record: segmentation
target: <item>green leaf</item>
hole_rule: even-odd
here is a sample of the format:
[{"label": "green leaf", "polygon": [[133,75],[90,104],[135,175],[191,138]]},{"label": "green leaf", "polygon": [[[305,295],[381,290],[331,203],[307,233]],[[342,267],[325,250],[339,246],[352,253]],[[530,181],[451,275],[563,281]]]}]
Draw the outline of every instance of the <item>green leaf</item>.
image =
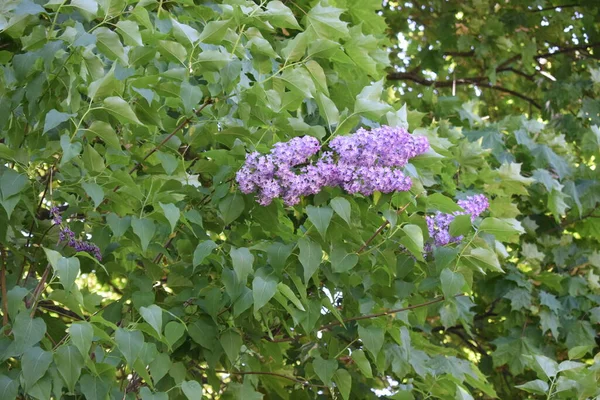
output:
[{"label": "green leaf", "polygon": [[325,239],[327,230],[333,215],[333,210],[329,207],[315,207],[310,205],[306,207],[306,211],[308,218],[313,224],[324,239]]},{"label": "green leaf", "polygon": [[71,0],[70,5],[72,7],[77,8],[83,12],[89,14],[88,20],[90,20],[97,16],[98,8],[98,3],[94,0]]},{"label": "green leaf", "polygon": [[105,122],[101,121],[93,121],[89,128],[87,130],[102,139],[106,145],[112,148],[117,150],[121,150],[121,146],[120,141],[114,130],[111,125]]},{"label": "green leaf", "polygon": [[273,272],[268,272],[267,268],[260,268],[256,273],[252,283],[252,288],[254,303],[254,311],[255,313],[267,304],[277,291],[277,286],[278,282]]},{"label": "green leaf", "polygon": [[391,109],[390,105],[380,100],[381,95],[383,91],[383,80],[380,80],[369,86],[367,86],[357,95],[354,110],[354,114],[362,114],[369,118],[376,120],[378,119]]},{"label": "green leaf", "polygon": [[199,243],[196,248],[193,255],[193,266],[194,268],[199,265],[202,264],[206,257],[212,253],[212,251],[218,247],[214,241],[210,240],[206,240]]},{"label": "green leaf", "polygon": [[0,176],[0,193],[3,199],[7,199],[12,196],[20,192],[24,189],[28,182],[27,176],[18,173],[12,169],[5,169]]},{"label": "green leaf", "polygon": [[86,321],[79,321],[71,324],[68,331],[70,335],[71,341],[76,347],[84,358],[88,357],[94,333],[92,325]]},{"label": "green leaf", "polygon": [[156,384],[167,374],[170,369],[172,365],[169,355],[164,353],[159,353],[150,364],[149,367],[152,378],[155,384]]},{"label": "green leaf", "polygon": [[298,61],[305,55],[307,46],[310,39],[307,33],[303,31],[303,33],[297,35],[292,39],[288,41],[286,46],[282,48],[281,53],[284,59],[286,64]]},{"label": "green leaf", "polygon": [[5,375],[0,374],[0,397],[4,400],[15,400],[17,396],[19,387],[19,383],[18,379],[12,379]]},{"label": "green leaf", "polygon": [[315,98],[321,115],[325,120],[330,129],[338,124],[340,119],[339,112],[334,102],[323,93],[318,93]]},{"label": "green leaf", "polygon": [[80,154],[82,150],[82,144],[78,142],[71,142],[71,138],[67,134],[63,134],[60,139],[60,144],[63,151],[62,157],[60,161],[59,166],[61,167]]},{"label": "green leaf", "polygon": [[363,350],[359,349],[352,352],[351,356],[356,365],[364,376],[369,379],[373,377],[371,365],[366,356]]},{"label": "green leaf", "polygon": [[111,213],[106,216],[106,220],[110,227],[113,232],[115,238],[119,238],[127,231],[131,224],[131,217],[129,216],[121,218],[114,214],[115,213]]},{"label": "green leaf", "polygon": [[351,221],[351,206],[349,201],[342,197],[336,197],[330,201],[330,205],[333,209],[337,215],[339,215],[350,227]]},{"label": "green leaf", "polygon": [[451,271],[450,269],[446,268],[440,273],[440,279],[444,296],[446,299],[450,299],[461,291],[463,287],[466,283],[464,278],[461,273]]},{"label": "green leaf", "polygon": [[144,400],[166,400],[170,399],[168,393],[164,392],[160,392],[152,393],[148,387],[142,387],[140,390],[141,399]]},{"label": "green leaf", "polygon": [[435,193],[427,196],[427,202],[428,208],[444,213],[451,214],[455,212],[464,212],[464,210],[459,206],[451,199],[439,193]]},{"label": "green leaf", "polygon": [[515,387],[528,392],[530,393],[539,394],[546,394],[549,389],[549,385],[546,382],[539,379],[535,379],[537,380],[530,381],[524,384],[520,385],[516,385]]},{"label": "green leaf", "polygon": [[279,242],[273,242],[267,249],[267,262],[277,271],[282,271],[285,267],[287,260],[291,254],[294,247],[293,245],[285,245]]},{"label": "green leaf", "polygon": [[160,202],[159,203],[159,204],[163,210],[165,216],[169,222],[171,227],[171,233],[173,233],[176,227],[180,217],[180,210],[175,205],[170,203],[168,204],[164,204]]},{"label": "green leaf", "polygon": [[91,197],[94,202],[94,208],[97,208],[103,202],[104,198],[104,192],[101,186],[97,185],[96,183],[90,182],[82,182],[82,186],[87,194]]},{"label": "green leaf", "polygon": [[465,235],[470,232],[472,227],[471,218],[467,213],[463,215],[459,215],[455,216],[453,221],[450,223],[449,230],[450,235],[456,237],[460,236]]},{"label": "green leaf", "polygon": [[480,225],[479,230],[482,232],[492,233],[498,240],[504,241],[515,242],[518,240],[518,236],[525,233],[519,221],[512,219],[502,219],[491,217],[489,217],[484,219]]},{"label": "green leaf", "polygon": [[332,246],[332,250],[329,256],[329,260],[331,264],[333,272],[338,273],[343,273],[347,272],[353,268],[358,263],[359,259],[358,255],[355,253],[348,253],[343,247],[333,244]]},{"label": "green leaf", "polygon": [[349,36],[349,31],[347,25],[347,23],[340,20],[340,16],[345,10],[329,6],[325,6],[323,2],[321,2],[309,10],[307,17],[307,29],[312,29],[318,38],[335,39],[345,38]]},{"label": "green leaf", "polygon": [[45,133],[50,130],[55,128],[62,123],[67,121],[71,118],[76,116],[76,114],[63,113],[56,110],[57,109],[51,109],[46,115],[44,124],[43,133]]},{"label": "green leaf", "polygon": [[215,44],[221,44],[223,38],[227,32],[228,28],[233,25],[231,20],[223,20],[221,21],[211,21],[207,23],[201,33],[197,40],[202,43]]},{"label": "green leaf", "polygon": [[79,379],[84,363],[84,361],[79,351],[75,346],[67,345],[63,345],[55,352],[54,357],[55,363],[60,375],[65,383],[70,393],[74,393],[75,385]]},{"label": "green leaf", "polygon": [[320,245],[308,239],[303,237],[298,240],[299,254],[299,260],[302,265],[304,269],[304,279],[305,283],[307,283],[320,266],[322,258],[322,250]]},{"label": "green leaf", "polygon": [[80,268],[79,263],[79,259],[76,257],[61,257],[56,264],[56,272],[61,283],[65,289],[66,292],[69,293],[75,284],[75,280],[79,275]]},{"label": "green leaf", "polygon": [[203,391],[202,387],[197,381],[193,380],[191,381],[185,381],[181,383],[181,388],[188,400],[202,400]]},{"label": "green leaf", "polygon": [[162,334],[162,314],[163,310],[158,306],[153,304],[147,307],[140,307],[139,311],[141,315],[147,323],[151,325],[160,337]]},{"label": "green leaf", "polygon": [[130,46],[143,46],[142,38],[140,33],[138,24],[136,22],[129,20],[119,20],[116,25],[117,30],[121,35],[125,43]]},{"label": "green leaf", "polygon": [[131,221],[131,225],[135,234],[140,240],[142,249],[145,253],[151,240],[155,233],[156,227],[154,221],[150,219],[146,218],[141,219],[137,217],[133,217]]},{"label": "green leaf", "polygon": [[100,27],[95,30],[93,34],[96,36],[98,50],[111,60],[115,61],[119,61],[124,65],[128,65],[128,59],[125,54],[125,50],[117,34],[113,31],[105,27]]},{"label": "green leaf", "polygon": [[321,381],[327,385],[331,384],[333,378],[336,371],[338,367],[338,363],[336,359],[329,360],[325,360],[320,357],[316,357],[313,362],[313,367],[315,372]]},{"label": "green leaf", "polygon": [[313,98],[313,94],[317,91],[316,90],[314,83],[310,77],[306,69],[299,67],[297,68],[287,69],[280,75],[280,79],[282,79],[290,90],[295,91],[301,95],[306,98]]},{"label": "green leaf", "polygon": [[497,255],[493,251],[483,248],[473,248],[469,254],[462,256],[468,259],[476,265],[481,268],[498,272],[504,272],[500,265]]},{"label": "green leaf", "polygon": [[190,26],[179,22],[171,17],[171,23],[173,27],[174,36],[179,42],[189,41],[192,46],[200,39],[200,35],[198,31]]},{"label": "green leaf", "polygon": [[38,347],[32,347],[23,354],[21,361],[21,368],[26,388],[31,388],[45,374],[53,360],[52,352],[45,351]]},{"label": "green leaf", "polygon": [[370,352],[374,359],[377,359],[378,354],[382,347],[384,342],[385,331],[383,328],[373,325],[366,327],[359,325],[358,330],[358,334],[360,339],[364,345],[366,349]]},{"label": "green leaf", "polygon": [[234,246],[229,253],[233,265],[233,269],[238,278],[239,282],[246,282],[249,276],[253,271],[252,266],[254,263],[254,257],[250,251],[250,250],[244,247],[237,249]]},{"label": "green leaf", "polygon": [[183,336],[186,330],[185,325],[176,321],[171,321],[165,326],[164,335],[168,345],[172,348],[175,343]]},{"label": "green leaf", "polygon": [[185,113],[189,114],[202,102],[203,96],[202,90],[197,86],[192,86],[187,80],[182,82],[180,92],[180,97],[183,103]]},{"label": "green leaf", "polygon": [[81,378],[79,382],[81,391],[84,395],[87,400],[105,400],[107,397],[110,390],[110,386],[104,381],[100,377],[88,374],[84,374]]},{"label": "green leaf", "polygon": [[261,16],[271,23],[274,27],[283,28],[301,29],[292,11],[285,4],[280,1],[269,1],[267,4],[266,9]]},{"label": "green leaf", "polygon": [[21,312],[16,317],[12,328],[12,332],[14,336],[14,341],[6,352],[12,355],[20,355],[27,349],[38,343],[44,336],[46,332],[46,323],[40,318],[30,318],[28,312]]},{"label": "green leaf", "polygon": [[235,220],[241,215],[244,210],[245,205],[242,197],[238,193],[230,194],[220,201],[218,208],[221,213],[221,217],[226,225],[229,224]]},{"label": "green leaf", "polygon": [[289,286],[282,282],[280,282],[277,286],[278,291],[289,300],[293,303],[295,307],[299,309],[301,311],[305,311],[305,309],[303,305]]},{"label": "green leaf", "polygon": [[456,388],[455,400],[474,400],[470,393],[468,393],[465,389],[460,386],[457,385]]},{"label": "green leaf", "polygon": [[105,170],[104,161],[102,157],[91,145],[87,144],[83,153],[82,159],[83,159],[85,167],[90,171],[95,173],[99,173]]},{"label": "green leaf", "polygon": [[229,329],[222,334],[219,340],[231,364],[235,363],[237,359],[243,343],[241,337],[238,333],[231,329]]},{"label": "green leaf", "polygon": [[103,104],[105,109],[123,123],[133,123],[138,125],[142,124],[130,106],[126,101],[119,97],[114,96],[105,98]]},{"label": "green leaf", "polygon": [[142,332],[137,330],[132,331],[118,328],[115,334],[115,341],[119,349],[124,356],[129,366],[133,366],[134,363],[142,353],[144,346],[144,338]]},{"label": "green leaf", "polygon": [[401,238],[400,243],[405,247],[418,259],[422,261],[423,259],[424,244],[423,235],[421,228],[418,225],[408,224],[402,227],[402,231],[407,235]]},{"label": "green leaf", "polygon": [[348,400],[349,399],[352,387],[352,379],[350,374],[347,370],[343,369],[338,369],[334,375],[333,379],[344,400]]},{"label": "green leaf", "polygon": [[534,358],[537,364],[541,369],[547,378],[553,378],[557,376],[558,370],[558,366],[557,362],[545,356],[541,355],[535,355]]},{"label": "green leaf", "polygon": [[39,399],[47,399],[51,398],[52,392],[52,380],[50,376],[46,375],[46,376],[39,380],[34,386],[27,390],[28,395],[34,398]]}]

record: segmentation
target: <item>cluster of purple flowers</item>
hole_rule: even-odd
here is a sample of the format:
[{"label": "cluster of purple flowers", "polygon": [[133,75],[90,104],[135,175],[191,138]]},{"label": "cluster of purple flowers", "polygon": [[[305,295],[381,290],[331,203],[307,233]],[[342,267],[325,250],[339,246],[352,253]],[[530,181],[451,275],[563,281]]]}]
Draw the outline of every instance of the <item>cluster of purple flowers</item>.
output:
[{"label": "cluster of purple flowers", "polygon": [[75,239],[75,233],[68,227],[62,227],[63,221],[60,211],[57,207],[51,207],[50,213],[54,224],[60,226],[59,239],[62,242],[66,242],[68,246],[73,248],[79,252],[86,252],[92,255],[101,262],[102,256],[99,247],[91,242]]},{"label": "cluster of purple flowers", "polygon": [[427,138],[410,135],[405,129],[384,126],[370,131],[360,129],[353,135],[335,137],[330,144],[331,151],[323,151],[316,161],[310,161],[321,149],[318,139],[307,136],[276,144],[270,154],[262,155],[257,152],[249,154],[244,165],[238,172],[236,178],[242,192],[247,193],[256,192],[259,204],[268,206],[274,198],[282,198],[286,205],[296,205],[302,196],[318,193],[324,186],[340,186],[349,193],[369,195],[376,191],[384,193],[409,190],[413,182],[399,169],[405,166],[409,159],[425,152],[430,147]]},{"label": "cluster of purple flowers", "polygon": [[[451,223],[457,215],[470,215],[472,222],[489,207],[489,202],[485,195],[480,194],[471,196],[463,200],[458,200],[458,205],[465,210],[462,212],[457,212],[449,214],[438,212],[433,216],[427,216],[426,220],[430,237],[436,246],[444,246],[450,243],[455,243],[462,240],[463,236],[454,237],[450,235],[449,228]],[[431,251],[433,245],[429,242],[426,246],[426,251]]]}]

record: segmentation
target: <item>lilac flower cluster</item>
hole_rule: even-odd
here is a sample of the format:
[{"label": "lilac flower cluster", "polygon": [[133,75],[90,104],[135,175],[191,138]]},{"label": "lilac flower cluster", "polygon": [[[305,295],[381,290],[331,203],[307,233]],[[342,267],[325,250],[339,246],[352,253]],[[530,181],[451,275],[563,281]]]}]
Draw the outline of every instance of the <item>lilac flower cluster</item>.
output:
[{"label": "lilac flower cluster", "polygon": [[249,154],[244,165],[238,172],[236,178],[242,192],[247,193],[257,192],[259,205],[269,205],[273,199],[281,197],[286,205],[296,205],[302,196],[318,193],[324,186],[340,186],[349,193],[369,195],[376,191],[386,193],[409,190],[412,184],[411,180],[399,169],[405,166],[409,159],[425,152],[429,147],[428,138],[413,136],[403,129],[384,126],[370,131],[360,129],[354,135],[336,137],[331,142],[330,147],[332,151],[323,151],[316,161],[310,160],[322,149],[317,139],[307,136],[276,144],[270,154],[262,155],[257,152]]},{"label": "lilac flower cluster", "polygon": [[[470,215],[472,222],[489,207],[489,202],[485,195],[480,194],[468,197],[464,200],[459,200],[458,205],[464,209],[464,212],[456,212],[452,214],[447,214],[438,212],[433,216],[427,216],[426,220],[430,237],[436,246],[443,246],[451,243],[455,243],[462,240],[463,236],[454,237],[449,234],[449,227],[451,223],[457,215]],[[426,251],[432,250],[432,244],[428,243]]]},{"label": "lilac flower cluster", "polygon": [[75,233],[68,227],[62,227],[63,220],[60,211],[57,207],[52,207],[50,211],[52,218],[53,224],[60,226],[59,239],[62,242],[67,242],[67,245],[73,248],[79,252],[86,252],[93,255],[97,259],[100,261],[102,260],[102,256],[99,247],[93,243],[77,239],[75,239]]}]

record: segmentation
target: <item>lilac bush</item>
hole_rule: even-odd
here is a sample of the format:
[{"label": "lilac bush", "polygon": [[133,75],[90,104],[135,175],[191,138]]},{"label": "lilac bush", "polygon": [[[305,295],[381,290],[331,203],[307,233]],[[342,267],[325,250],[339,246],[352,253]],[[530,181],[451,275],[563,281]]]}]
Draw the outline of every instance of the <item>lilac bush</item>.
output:
[{"label": "lilac bush", "polygon": [[63,218],[58,207],[52,207],[50,211],[54,225],[58,226],[60,227],[59,236],[59,240],[66,243],[69,247],[71,247],[78,252],[86,252],[92,255],[101,262],[102,258],[101,252],[98,246],[93,243],[75,238],[75,233],[68,227],[63,225]]},{"label": "lilac bush", "polygon": [[265,155],[255,152],[248,155],[245,163],[236,176],[240,189],[244,193],[257,193],[257,202],[262,205],[268,205],[276,198],[282,198],[286,205],[296,205],[302,196],[315,194],[327,186],[339,186],[352,195],[357,193],[367,196],[376,191],[387,193],[398,191],[408,191],[412,185],[411,179],[405,175],[401,169],[406,165],[409,159],[425,152],[430,147],[426,137],[412,136],[405,129],[385,126],[369,131],[361,128],[355,134],[333,138],[329,146],[332,151],[323,151],[316,161],[310,160],[322,149],[317,139],[307,136],[276,144],[270,154]]},{"label": "lilac bush", "polygon": [[[478,194],[457,202],[460,207],[465,210],[449,214],[438,212],[432,216],[426,216],[426,220],[430,237],[435,246],[444,246],[451,243],[455,243],[462,240],[462,236],[454,237],[450,235],[449,230],[450,225],[457,215],[470,215],[472,222],[481,215],[489,206],[489,202],[486,196],[482,194]],[[426,251],[431,251],[432,247],[432,243],[428,243]]]}]

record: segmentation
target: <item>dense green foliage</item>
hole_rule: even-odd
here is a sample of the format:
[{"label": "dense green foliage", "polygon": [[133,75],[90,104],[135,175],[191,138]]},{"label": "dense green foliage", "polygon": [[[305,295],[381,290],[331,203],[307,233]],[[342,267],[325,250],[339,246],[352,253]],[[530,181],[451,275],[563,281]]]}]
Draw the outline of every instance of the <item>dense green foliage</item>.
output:
[{"label": "dense green foliage", "polygon": [[[11,0],[0,2],[0,278],[3,327],[0,333],[0,399],[8,399],[288,399],[337,398],[449,399],[502,398],[591,399],[600,396],[600,360],[597,331],[600,320],[600,182],[596,165],[600,152],[599,6],[591,0],[556,11],[548,2],[428,1],[402,4],[372,0],[225,1]],[[402,126],[429,139],[432,150],[411,160],[405,171],[414,179],[411,192],[360,196],[329,188],[288,208],[279,199],[264,208],[238,190],[234,177],[249,151],[267,152],[278,142],[309,134],[325,144],[335,136],[381,125]],[[489,196],[491,207],[480,219],[457,218],[450,231],[465,239],[423,254],[429,238],[425,216],[458,210],[455,200],[480,192]],[[69,228],[79,240],[98,246],[102,260],[68,245],[59,235]],[[50,214],[54,206],[63,214],[60,227]]]}]

